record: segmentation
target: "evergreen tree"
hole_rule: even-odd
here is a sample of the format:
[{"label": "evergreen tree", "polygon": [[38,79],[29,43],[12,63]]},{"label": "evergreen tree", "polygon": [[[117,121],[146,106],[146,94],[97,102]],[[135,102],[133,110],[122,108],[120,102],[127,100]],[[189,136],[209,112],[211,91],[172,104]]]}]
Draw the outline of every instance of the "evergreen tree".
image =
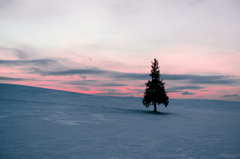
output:
[{"label": "evergreen tree", "polygon": [[152,79],[145,83],[146,87],[146,89],[144,93],[144,96],[142,102],[146,107],[146,108],[150,106],[150,105],[154,105],[154,112],[157,112],[156,104],[161,104],[163,103],[166,108],[169,102],[168,100],[169,98],[166,93],[168,92],[165,92],[165,88],[163,80],[160,79],[160,72],[158,64],[158,60],[154,59],[154,62],[152,62],[151,70],[151,74],[150,75]]}]

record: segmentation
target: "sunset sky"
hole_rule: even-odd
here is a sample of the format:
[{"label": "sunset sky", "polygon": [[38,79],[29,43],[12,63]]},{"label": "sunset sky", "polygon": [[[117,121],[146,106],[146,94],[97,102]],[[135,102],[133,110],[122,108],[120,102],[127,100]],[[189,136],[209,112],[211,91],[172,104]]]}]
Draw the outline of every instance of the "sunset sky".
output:
[{"label": "sunset sky", "polygon": [[25,0],[0,0],[0,83],[18,84],[100,95],[129,96],[142,97],[145,88],[145,84],[150,77],[151,62],[155,58],[159,60],[161,77],[165,83],[169,98],[194,99],[215,99],[236,101],[240,102],[240,0],[234,0],[104,0],[43,0],[39,1]]}]

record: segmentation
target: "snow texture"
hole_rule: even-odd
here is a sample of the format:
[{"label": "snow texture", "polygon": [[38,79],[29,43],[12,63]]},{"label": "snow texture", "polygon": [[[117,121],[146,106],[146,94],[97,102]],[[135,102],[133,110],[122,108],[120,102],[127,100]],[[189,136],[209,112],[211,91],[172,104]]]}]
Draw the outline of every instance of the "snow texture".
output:
[{"label": "snow texture", "polygon": [[153,107],[145,108],[141,102],[141,98],[127,97],[110,97],[96,96],[69,92],[24,86],[4,84],[0,84],[0,159],[22,158],[26,159],[39,158],[53,158],[86,159],[90,158],[105,159],[137,159],[170,158],[183,159],[187,158],[191,159],[198,158],[217,158],[221,159],[230,158],[240,158],[240,103],[236,102],[209,100],[183,100],[171,99],[168,107],[166,108],[162,105],[158,105],[158,110],[162,113],[153,113]]}]

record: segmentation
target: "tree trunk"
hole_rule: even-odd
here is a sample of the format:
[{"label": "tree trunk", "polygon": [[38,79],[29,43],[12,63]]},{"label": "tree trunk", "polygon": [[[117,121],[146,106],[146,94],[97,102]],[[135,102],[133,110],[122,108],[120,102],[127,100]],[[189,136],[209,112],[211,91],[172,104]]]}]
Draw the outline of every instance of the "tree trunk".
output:
[{"label": "tree trunk", "polygon": [[156,101],[154,104],[154,112],[157,112]]}]

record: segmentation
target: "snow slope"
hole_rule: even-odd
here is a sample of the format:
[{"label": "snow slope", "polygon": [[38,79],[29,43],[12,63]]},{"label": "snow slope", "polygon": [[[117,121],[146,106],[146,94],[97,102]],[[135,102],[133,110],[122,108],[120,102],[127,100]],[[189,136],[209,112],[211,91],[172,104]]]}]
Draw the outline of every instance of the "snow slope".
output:
[{"label": "snow slope", "polygon": [[220,158],[240,158],[240,103],[236,102],[205,100],[183,100],[171,99],[167,109],[162,105],[158,106],[158,110],[162,113],[152,113],[153,107],[146,109],[141,102],[141,98],[127,97],[105,97],[39,88],[18,85],[0,84],[0,159],[19,158],[29,159],[36,158],[66,158],[75,159],[94,158],[98,159],[149,158]]}]

